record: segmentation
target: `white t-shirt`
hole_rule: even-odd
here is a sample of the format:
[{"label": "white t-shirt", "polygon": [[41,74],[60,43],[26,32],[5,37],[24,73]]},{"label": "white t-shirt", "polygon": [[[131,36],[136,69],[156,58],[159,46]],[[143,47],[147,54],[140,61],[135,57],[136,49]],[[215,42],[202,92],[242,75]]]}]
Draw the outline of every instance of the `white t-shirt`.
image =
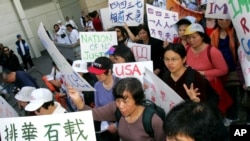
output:
[{"label": "white t-shirt", "polygon": [[56,108],[53,112],[52,114],[67,113],[67,110],[61,106],[61,104],[55,101],[54,104],[56,107]]},{"label": "white t-shirt", "polygon": [[79,38],[79,32],[75,29],[73,29],[69,34],[69,38],[71,42],[71,44],[73,44],[77,43],[77,41]]}]

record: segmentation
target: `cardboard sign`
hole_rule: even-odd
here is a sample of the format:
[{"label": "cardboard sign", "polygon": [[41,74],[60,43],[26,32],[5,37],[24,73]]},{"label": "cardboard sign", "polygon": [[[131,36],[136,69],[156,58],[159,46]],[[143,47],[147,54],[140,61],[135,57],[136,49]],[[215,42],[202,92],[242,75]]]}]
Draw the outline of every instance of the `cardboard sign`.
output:
[{"label": "cardboard sign", "polygon": [[167,10],[173,11],[179,13],[179,17],[180,19],[187,16],[191,16],[196,17],[197,21],[200,21],[201,20],[203,16],[201,12],[194,11],[182,6],[182,4],[181,6],[177,0],[167,0]]},{"label": "cardboard sign", "polygon": [[102,56],[105,56],[105,53],[111,46],[116,45],[117,45],[117,37],[116,32],[115,32],[111,31],[113,32],[80,32],[80,40],[82,61],[83,60],[87,62],[94,62],[95,59]]},{"label": "cardboard sign", "polygon": [[250,86],[250,19],[248,18],[250,13],[250,12],[247,8],[246,5],[249,5],[248,1],[237,1],[229,0],[228,3],[228,7],[229,13],[238,37],[239,43],[240,41],[240,46],[238,50],[239,59],[241,64],[242,69],[245,81],[245,83],[249,88]]},{"label": "cardboard sign", "polygon": [[135,43],[128,42],[127,46],[130,47],[134,55],[137,62],[144,61],[151,61],[151,45],[147,45],[143,44]]},{"label": "cardboard sign", "polygon": [[73,70],[71,66],[64,57],[59,51],[54,44],[49,38],[46,32],[42,23],[41,23],[38,29],[38,35],[40,40],[48,52],[50,56],[55,63],[56,65],[59,69],[65,81],[68,85],[70,85],[76,89],[77,89],[80,91],[94,91],[94,88],[84,79],[77,73]]},{"label": "cardboard sign", "polygon": [[109,10],[109,16],[111,19],[113,25],[124,25],[124,23],[127,23],[128,26],[136,26],[143,23],[144,11],[144,0],[109,0],[108,4]]},{"label": "cardboard sign", "polygon": [[18,114],[12,106],[7,102],[6,101],[1,95],[0,98],[0,118],[16,117],[20,116]]},{"label": "cardboard sign", "polygon": [[168,113],[174,106],[183,101],[183,99],[171,88],[157,76],[151,71],[146,68],[145,69],[145,74],[143,78],[144,84],[145,84],[149,87],[145,90],[145,95],[147,100],[148,99],[154,102],[165,110],[166,113]]},{"label": "cardboard sign", "polygon": [[151,71],[153,71],[153,62],[151,61],[145,61],[141,62],[127,63],[124,63],[114,64],[113,70],[113,74],[118,77],[122,78],[129,77],[134,77],[138,78],[143,84],[143,78],[145,70],[145,68],[146,68]]},{"label": "cardboard sign", "polygon": [[230,19],[230,17],[228,11],[228,3],[227,1],[217,0],[208,0],[207,2],[207,6],[205,16],[207,18],[223,19]]},{"label": "cardboard sign", "polygon": [[64,113],[60,114],[56,114],[41,116],[32,116],[13,118],[0,118],[0,128],[1,140],[6,141],[10,140],[13,141],[26,141],[30,140],[43,141],[75,141],[79,140],[90,141],[96,141],[94,125],[93,122],[92,111],[81,111],[83,112]]},{"label": "cardboard sign", "polygon": [[166,10],[147,4],[146,6],[147,14],[147,19],[148,25],[150,32],[150,36],[152,37],[160,40],[172,42],[174,38],[178,36],[178,34],[174,27],[171,25],[174,25],[179,19],[178,14],[179,13]]}]

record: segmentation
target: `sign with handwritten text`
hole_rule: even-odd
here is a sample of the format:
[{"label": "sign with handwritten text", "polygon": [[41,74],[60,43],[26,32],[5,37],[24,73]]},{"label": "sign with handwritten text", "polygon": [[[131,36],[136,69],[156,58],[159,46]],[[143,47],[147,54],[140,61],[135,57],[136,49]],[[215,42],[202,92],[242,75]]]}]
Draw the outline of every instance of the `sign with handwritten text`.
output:
[{"label": "sign with handwritten text", "polygon": [[75,141],[79,140],[90,141],[96,141],[94,125],[93,122],[92,111],[82,111],[80,112],[67,113],[37,116],[32,116],[13,118],[0,118],[0,128],[1,140],[6,141],[29,141],[33,140],[42,141]]},{"label": "sign with handwritten text", "polygon": [[80,36],[81,54],[81,59],[87,62],[94,62],[95,59],[101,56],[105,56],[105,53],[111,46],[116,45],[117,45],[117,37],[116,32],[80,32]]},{"label": "sign with handwritten text", "polygon": [[184,101],[177,93],[164,82],[157,76],[151,71],[146,68],[145,69],[145,74],[143,78],[143,81],[147,88],[145,91],[146,100],[147,99],[148,99],[156,103],[156,104],[164,109],[167,114],[174,106],[183,101]]},{"label": "sign with handwritten text", "polygon": [[147,14],[147,19],[148,25],[150,32],[150,36],[160,40],[172,42],[174,38],[178,36],[177,32],[174,27],[173,25],[179,20],[177,12],[174,12],[166,10],[147,4],[146,6]]},{"label": "sign with handwritten text", "polygon": [[203,15],[201,12],[194,11],[182,6],[179,2],[179,0],[167,0],[167,10],[173,11],[178,13],[179,15],[179,19],[180,19],[187,16],[191,16],[196,17],[197,21],[200,21],[202,19]]},{"label": "sign with handwritten text", "polygon": [[38,35],[41,42],[48,52],[50,56],[55,63],[59,69],[62,75],[62,76],[66,83],[79,90],[80,91],[94,91],[94,88],[84,79],[78,73],[73,70],[70,64],[69,64],[65,58],[59,51],[56,47],[54,43],[50,40],[46,32],[42,23],[41,23],[38,29]]},{"label": "sign with handwritten text", "polygon": [[110,17],[113,24],[114,25],[124,25],[124,23],[127,23],[128,26],[136,26],[143,23],[144,9],[144,0],[109,0],[108,4],[109,10],[109,17]]},{"label": "sign with handwritten text", "polygon": [[142,61],[150,61],[151,59],[151,45],[148,45],[136,43],[129,42],[128,41],[127,46],[130,47],[134,55],[137,62]]},{"label": "sign with handwritten text", "polygon": [[145,71],[145,67],[146,68],[151,71],[153,71],[153,62],[151,61],[144,61],[142,62],[125,63],[122,63],[114,64],[113,70],[113,74],[118,77],[122,78],[129,77],[134,77],[138,78],[142,83],[143,81],[143,76]]},{"label": "sign with handwritten text", "polygon": [[236,30],[236,31],[240,45],[238,52],[239,58],[245,81],[246,84],[249,88],[250,84],[250,19],[248,18],[250,13],[248,6],[249,6],[249,2],[248,1],[244,1],[228,0],[228,8],[231,19]]},{"label": "sign with handwritten text", "polygon": [[230,17],[228,11],[228,5],[227,7],[228,2],[227,1],[217,0],[208,0],[207,2],[207,6],[205,16],[207,18],[223,19],[230,19]]},{"label": "sign with handwritten text", "polygon": [[0,97],[0,118],[16,117],[20,116],[18,114],[12,106],[1,96]]}]

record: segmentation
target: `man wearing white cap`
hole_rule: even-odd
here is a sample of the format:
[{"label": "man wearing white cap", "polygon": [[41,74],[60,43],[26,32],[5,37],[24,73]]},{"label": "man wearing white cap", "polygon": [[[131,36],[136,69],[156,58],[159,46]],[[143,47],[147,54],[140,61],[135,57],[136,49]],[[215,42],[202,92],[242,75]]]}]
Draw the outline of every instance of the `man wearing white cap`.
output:
[{"label": "man wearing white cap", "polygon": [[30,100],[31,95],[32,91],[36,89],[35,87],[27,86],[23,87],[22,87],[20,91],[15,95],[15,98],[17,101],[20,109],[25,108],[28,103]]},{"label": "man wearing white cap", "polygon": [[46,88],[40,88],[33,91],[32,91],[29,103],[25,108],[26,111],[34,111],[36,115],[45,115],[61,113],[65,113],[67,112],[59,103],[54,101],[52,92]]}]

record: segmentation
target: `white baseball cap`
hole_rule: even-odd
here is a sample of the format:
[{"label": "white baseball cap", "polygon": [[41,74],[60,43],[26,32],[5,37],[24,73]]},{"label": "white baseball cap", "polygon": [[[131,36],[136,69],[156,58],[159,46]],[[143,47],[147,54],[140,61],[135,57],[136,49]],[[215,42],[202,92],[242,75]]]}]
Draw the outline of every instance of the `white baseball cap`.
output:
[{"label": "white baseball cap", "polygon": [[30,100],[31,95],[32,91],[36,89],[35,87],[27,86],[23,87],[22,87],[20,91],[15,95],[15,99],[19,100],[17,101],[29,102]]},{"label": "white baseball cap", "polygon": [[46,88],[37,88],[39,89],[34,89],[36,90],[32,91],[29,104],[25,107],[25,110],[28,111],[34,111],[38,109],[45,103],[53,100],[53,95],[51,91]]},{"label": "white baseball cap", "polygon": [[62,23],[60,20],[56,23]]},{"label": "white baseball cap", "polygon": [[184,35],[189,35],[194,33],[197,32],[205,33],[204,30],[204,29],[200,24],[196,23],[193,23],[187,27],[185,31]]},{"label": "white baseball cap", "polygon": [[77,72],[86,73],[88,72],[87,67],[87,62],[86,62],[82,60],[75,60],[72,65],[73,70]]}]

